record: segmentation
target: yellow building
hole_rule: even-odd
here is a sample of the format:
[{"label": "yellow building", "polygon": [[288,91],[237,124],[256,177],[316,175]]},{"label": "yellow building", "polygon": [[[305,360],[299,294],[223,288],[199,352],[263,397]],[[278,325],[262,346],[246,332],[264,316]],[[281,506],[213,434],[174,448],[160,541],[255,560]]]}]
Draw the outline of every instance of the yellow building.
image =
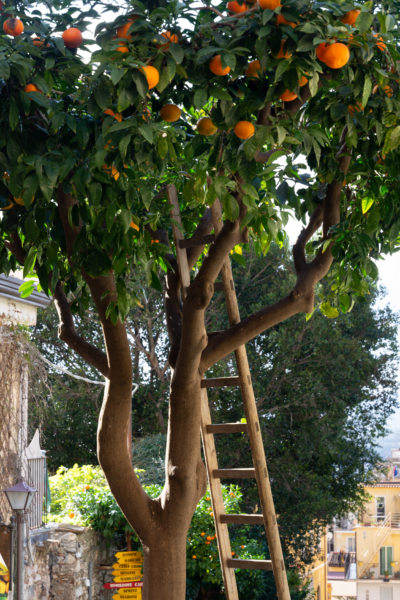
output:
[{"label": "yellow building", "polygon": [[329,529],[327,536],[327,587],[331,595],[330,600],[400,600],[400,450],[392,450],[392,455],[386,463],[386,471],[375,483],[365,487],[369,498],[362,512],[356,517],[352,515],[345,519],[337,520]]}]

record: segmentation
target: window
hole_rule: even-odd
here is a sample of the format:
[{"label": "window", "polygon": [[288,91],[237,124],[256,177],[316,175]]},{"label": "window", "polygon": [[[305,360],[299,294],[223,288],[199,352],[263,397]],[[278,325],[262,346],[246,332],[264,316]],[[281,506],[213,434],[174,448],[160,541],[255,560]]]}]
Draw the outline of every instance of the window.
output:
[{"label": "window", "polygon": [[391,563],[393,559],[393,552],[392,547],[386,546],[380,548],[380,575],[384,575],[387,570],[389,575],[392,575],[392,568]]},{"label": "window", "polygon": [[385,497],[377,497],[376,500],[376,510],[377,520],[379,521],[383,521],[385,517]]},{"label": "window", "polygon": [[346,538],[346,542],[347,552],[355,552],[355,538],[354,536],[350,536]]}]

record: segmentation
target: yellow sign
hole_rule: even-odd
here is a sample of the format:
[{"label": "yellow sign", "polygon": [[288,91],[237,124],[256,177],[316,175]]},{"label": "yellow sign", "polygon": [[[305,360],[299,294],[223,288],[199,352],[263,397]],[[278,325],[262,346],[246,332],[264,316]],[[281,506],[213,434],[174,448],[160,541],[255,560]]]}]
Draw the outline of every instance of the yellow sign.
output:
[{"label": "yellow sign", "polygon": [[127,589],[119,590],[117,594],[113,595],[113,600],[130,599],[137,600],[141,600],[142,596],[142,592],[141,588],[136,588],[138,589]]},{"label": "yellow sign", "polygon": [[113,581],[117,583],[124,582],[134,581],[138,581],[142,579],[142,574],[139,572],[128,574],[123,573],[113,572]]},{"label": "yellow sign", "polygon": [[118,559],[118,564],[143,564],[143,559],[138,559],[126,557],[127,558],[123,557]]},{"label": "yellow sign", "polygon": [[143,556],[141,552],[137,551],[125,551],[123,552],[118,552],[114,555],[118,558],[116,559],[126,558],[135,559],[139,559],[143,560]]},{"label": "yellow sign", "polygon": [[142,569],[142,567],[143,563],[139,563],[135,562],[137,563],[114,563],[112,566],[113,569],[122,571],[125,570],[130,570],[134,569],[135,570]]},{"label": "yellow sign", "polygon": [[0,553],[0,600],[4,600],[8,598],[9,586],[10,577],[9,576],[9,571]]}]

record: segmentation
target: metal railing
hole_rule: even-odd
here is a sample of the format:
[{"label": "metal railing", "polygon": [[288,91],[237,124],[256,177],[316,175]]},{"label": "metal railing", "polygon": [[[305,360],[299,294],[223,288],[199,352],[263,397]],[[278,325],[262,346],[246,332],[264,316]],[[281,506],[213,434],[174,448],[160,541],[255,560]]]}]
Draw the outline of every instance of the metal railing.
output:
[{"label": "metal railing", "polygon": [[387,526],[391,528],[400,528],[400,513],[389,513],[386,515],[365,515],[364,520],[363,518],[362,526],[372,526],[376,527],[376,526],[380,527],[383,523],[387,523]]},{"label": "metal railing", "polygon": [[369,541],[368,547],[363,552],[360,557],[362,563],[359,568],[358,573],[358,577],[362,577],[369,569],[369,568],[372,563],[375,556],[384,543],[391,531],[391,526],[392,516],[389,512],[384,518],[377,516],[376,526],[379,528],[375,531],[370,531],[373,535]]},{"label": "metal railing", "polygon": [[47,476],[46,459],[44,455],[42,458],[34,458],[28,459],[28,474],[29,484],[38,490],[34,496],[29,510],[28,525],[30,529],[35,529],[39,528],[43,525],[45,516],[47,512]]}]

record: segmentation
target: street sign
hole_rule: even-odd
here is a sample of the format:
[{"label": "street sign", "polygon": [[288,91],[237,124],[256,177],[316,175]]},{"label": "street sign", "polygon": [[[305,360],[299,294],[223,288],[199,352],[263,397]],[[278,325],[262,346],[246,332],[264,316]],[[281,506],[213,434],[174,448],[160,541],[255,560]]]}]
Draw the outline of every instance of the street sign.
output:
[{"label": "street sign", "polygon": [[[116,582],[139,581],[142,577],[142,576],[141,572],[134,572],[133,574],[127,575],[124,573],[121,574],[117,572],[113,572],[113,581]],[[116,575],[114,574],[117,573]]]},{"label": "street sign", "polygon": [[143,582],[141,581],[131,581],[129,582],[112,582],[104,583],[103,586],[106,589],[120,589],[135,588],[139,588],[143,587]]},{"label": "street sign", "polygon": [[120,558],[116,564],[121,565],[141,565],[143,564],[143,560],[130,558]]},{"label": "street sign", "polygon": [[113,595],[113,600],[141,600],[142,596],[142,592],[140,588],[138,589],[131,589],[119,590],[117,594]]},{"label": "street sign", "polygon": [[112,564],[113,569],[120,570],[138,569],[142,568],[143,563],[135,562],[118,563],[120,562]]},{"label": "street sign", "polygon": [[126,558],[135,559],[139,559],[143,560],[143,555],[141,552],[137,551],[120,551],[122,552],[118,552],[114,555],[118,558],[116,559]]}]

